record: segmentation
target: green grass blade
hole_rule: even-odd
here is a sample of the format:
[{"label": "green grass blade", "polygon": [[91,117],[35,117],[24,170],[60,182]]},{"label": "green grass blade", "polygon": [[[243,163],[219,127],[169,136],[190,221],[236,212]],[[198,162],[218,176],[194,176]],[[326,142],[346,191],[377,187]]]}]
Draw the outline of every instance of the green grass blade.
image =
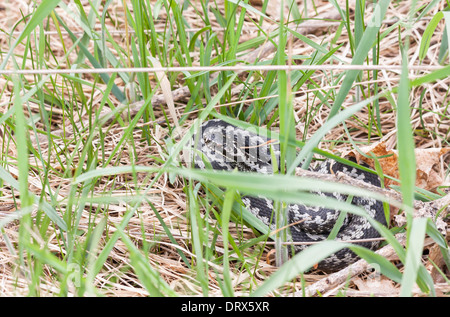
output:
[{"label": "green grass blade", "polygon": [[365,260],[375,268],[381,273],[390,279],[396,282],[400,283],[402,278],[402,274],[396,266],[391,262],[387,259],[376,253],[366,248],[357,245],[353,245],[349,248],[359,256]]},{"label": "green grass blade", "polygon": [[[235,216],[242,219],[250,226],[255,229],[259,232],[263,234],[270,234],[270,228],[259,219],[257,218],[250,212],[236,201],[234,200],[232,210]],[[211,184],[208,184],[208,189],[217,197],[221,197],[224,195],[223,191],[219,189],[220,188]]]},{"label": "green grass blade", "polygon": [[207,296],[209,291],[208,286],[208,277],[206,271],[204,267],[204,255],[205,235],[203,232],[204,228],[203,221],[200,216],[200,210],[197,201],[197,199],[194,194],[192,186],[194,186],[190,182],[188,189],[189,218],[190,222],[193,248],[193,251],[195,255],[196,261],[195,267],[197,274],[197,280],[200,284],[203,292],[203,296]]},{"label": "green grass blade", "polygon": [[425,234],[428,220],[425,218],[416,218],[412,220],[412,226],[410,230],[410,236],[409,245],[406,252],[406,257],[405,268],[402,279],[401,284],[401,289],[400,296],[411,296],[413,288],[416,282],[421,264],[421,260],[423,249]]},{"label": "green grass blade", "polygon": [[424,59],[429,48],[433,34],[438,24],[441,20],[444,17],[443,12],[440,11],[435,14],[427,26],[423,34],[420,45],[419,51],[419,55],[420,61]]},{"label": "green grass blade", "polygon": [[354,114],[359,111],[368,104],[375,100],[381,96],[381,94],[377,94],[379,95],[374,96],[349,107],[341,112],[336,116],[330,119],[322,126],[314,134],[310,139],[302,148],[301,152],[298,154],[296,159],[291,166],[289,172],[292,172],[301,162],[304,168],[308,166],[310,162],[312,156],[313,150],[319,143],[326,134],[335,126],[348,118]]},{"label": "green grass blade", "polygon": [[410,93],[408,76],[407,61],[405,56],[406,52],[403,50],[403,66],[399,85],[397,109],[397,138],[398,160],[398,165],[401,183],[401,187],[404,203],[409,206],[413,206],[416,171],[415,151],[414,151],[415,147],[410,119],[411,113],[409,98]]},{"label": "green grass blade", "polygon": [[443,36],[447,36],[445,38],[446,41],[442,40],[442,44],[443,46],[445,41],[448,49],[448,43],[450,43],[450,12],[448,11],[444,11],[441,13],[443,13],[445,21],[445,28],[446,32],[444,32]]},{"label": "green grass blade", "polygon": [[170,287],[160,275],[158,271],[151,266],[147,258],[141,254],[141,252],[134,244],[127,234],[123,230],[123,229],[117,226],[117,231],[130,252],[130,256],[131,264],[133,269],[139,277],[139,281],[141,281],[151,296],[160,297],[166,295],[171,296],[175,296],[177,295]]},{"label": "green grass blade", "polygon": [[31,33],[38,25],[42,23],[44,19],[48,16],[59,3],[62,0],[43,0],[37,8],[28,22],[24,29],[11,47],[7,54],[4,58],[3,62],[0,66],[0,70],[4,69],[9,59],[17,45],[24,39],[31,34]]},{"label": "green grass blade", "polygon": [[450,76],[450,64],[439,69],[415,79],[411,80],[410,86],[413,87],[418,87],[426,83],[433,82],[434,82],[441,79],[446,78]]},{"label": "green grass blade", "polygon": [[[57,18],[59,22],[65,29],[68,33],[72,40],[73,41],[78,43],[78,46],[83,53],[85,55],[95,68],[102,68],[102,66],[94,56],[89,52],[88,48],[84,45],[83,45],[82,41],[77,41],[76,37],[70,29],[58,15],[56,15]],[[114,95],[119,101],[124,102],[126,100],[125,96],[120,89],[116,84],[113,84],[113,86],[111,90]],[[107,73],[102,73],[98,75],[101,77],[105,84],[108,84],[110,81],[110,77]]]},{"label": "green grass blade", "polygon": [[[384,18],[388,7],[390,3],[390,0],[382,0],[375,4],[375,9],[371,19],[362,37],[353,57],[351,65],[362,65],[374,43],[377,41],[377,34],[381,26],[381,22]],[[346,75],[333,105],[328,118],[332,118],[339,110],[360,71],[358,70],[349,70]]]},{"label": "green grass blade", "polygon": [[448,246],[446,241],[442,234],[439,231],[436,226],[434,222],[430,219],[427,223],[427,231],[426,231],[429,237],[431,237],[441,248],[448,249]]},{"label": "green grass blade", "polygon": [[362,247],[352,244],[326,240],[311,246],[295,256],[281,267],[273,274],[256,290],[250,295],[255,297],[267,295],[270,292],[283,285],[287,282],[293,279],[302,273],[307,271],[320,261],[332,254],[346,247],[349,248],[375,267],[380,270],[381,273],[395,281],[400,281],[402,276],[399,270],[388,260],[379,255],[374,252]]},{"label": "green grass blade", "polygon": [[110,237],[108,241],[99,254],[97,258],[92,266],[92,275],[95,276],[99,273],[107,259],[115,244],[120,237],[120,231],[125,229],[133,215],[136,213],[137,206],[131,210],[127,211],[123,217],[121,223],[117,226],[118,230]]},{"label": "green grass blade", "polygon": [[89,235],[88,244],[86,248],[87,256],[87,271],[85,284],[86,286],[86,290],[89,295],[97,294],[97,290],[95,286],[95,277],[96,277],[93,273],[95,272],[94,268],[96,261],[96,256],[97,256],[101,246],[101,242],[106,226],[107,222],[106,218],[102,218],[98,223],[93,230]]},{"label": "green grass blade", "polygon": [[323,241],[308,248],[297,254],[290,260],[283,265],[274,273],[257,289],[250,296],[257,297],[265,296],[288,281],[292,280],[300,274],[310,269],[319,261],[344,248],[349,246],[349,244],[333,241]]},{"label": "green grass blade", "polygon": [[262,12],[258,10],[252,6],[241,0],[228,0],[228,2],[230,2],[242,7],[243,8],[254,13],[271,21],[273,21],[274,20]]},{"label": "green grass blade", "polygon": [[[175,245],[177,245],[178,244],[176,240],[167,226],[164,221],[160,214],[155,207],[153,203],[148,199],[146,199],[147,203],[149,204],[158,220],[163,228],[170,241]],[[188,268],[191,268],[190,264],[184,253],[181,250],[177,249],[177,253],[179,254],[181,258]]]},{"label": "green grass blade", "polygon": [[[294,146],[290,145],[290,141],[295,139],[295,126],[292,100],[291,85],[290,78],[288,78],[291,74],[283,70],[277,71],[278,78],[279,108],[280,130],[282,137],[280,140],[281,158],[280,156],[281,173],[285,173],[285,161],[287,169],[292,166],[296,154]],[[280,65],[285,65],[285,54],[284,54],[286,42],[286,34],[281,24],[280,26],[279,43],[277,55],[277,63]]]},{"label": "green grass blade", "polygon": [[431,0],[427,5],[417,17],[416,20],[417,21],[421,19],[434,7],[442,1],[440,0]]},{"label": "green grass blade", "polygon": [[15,133],[17,142],[17,147],[18,155],[17,160],[19,183],[19,189],[21,204],[22,207],[26,207],[32,204],[28,187],[28,178],[29,164],[28,160],[29,154],[27,142],[27,134],[28,126],[25,117],[24,113],[22,100],[20,92],[20,87],[22,86],[17,77],[13,77],[14,87],[14,105],[16,117]]},{"label": "green grass blade", "polygon": [[222,221],[222,230],[224,250],[223,261],[223,288],[224,296],[234,296],[234,293],[230,274],[229,257],[229,252],[228,247],[229,243],[228,239],[229,235],[229,224],[232,207],[234,201],[235,191],[233,188],[229,188],[225,193],[225,196],[221,215]]},{"label": "green grass blade", "polygon": [[48,264],[51,267],[64,275],[68,273],[67,263],[60,259],[49,250],[47,249],[42,249],[40,246],[22,241],[23,246],[35,257],[44,263]]}]

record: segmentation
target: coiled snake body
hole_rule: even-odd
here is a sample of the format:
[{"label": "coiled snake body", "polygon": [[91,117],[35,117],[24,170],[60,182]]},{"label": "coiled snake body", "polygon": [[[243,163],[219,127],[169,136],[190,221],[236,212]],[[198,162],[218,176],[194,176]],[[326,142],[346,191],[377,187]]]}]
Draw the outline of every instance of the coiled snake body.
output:
[{"label": "coiled snake body", "polygon": [[[279,145],[275,144],[270,139],[260,135],[255,131],[244,130],[221,120],[207,120],[195,135],[192,141],[196,145],[197,153],[193,158],[196,167],[204,169],[209,163],[214,170],[232,170],[236,168],[241,171],[256,172],[266,174],[272,174],[271,146],[272,152],[279,162],[280,151]],[[290,239],[294,242],[315,242],[327,239],[341,211],[324,208],[307,206],[302,204],[292,204],[287,207],[288,223],[296,223],[290,227]],[[345,219],[335,239],[345,241],[380,237],[379,233],[373,228],[365,217],[347,214]],[[321,173],[335,173],[340,171],[350,176],[380,187],[379,178],[375,175],[329,159],[322,162],[314,171]],[[246,196],[241,198],[248,210],[267,225],[274,229],[273,202],[267,198]],[[359,257],[346,247],[318,263],[318,268],[326,272],[336,271],[356,261]],[[365,209],[370,216],[381,223],[386,224],[382,203],[372,198],[353,197],[352,204],[357,205]],[[315,194],[334,198],[345,202],[348,196],[337,193],[325,193],[316,191]],[[372,250],[378,248],[379,241],[367,241],[357,243]],[[297,254],[309,245],[295,245],[294,250]],[[210,162],[205,164],[205,160]]]}]

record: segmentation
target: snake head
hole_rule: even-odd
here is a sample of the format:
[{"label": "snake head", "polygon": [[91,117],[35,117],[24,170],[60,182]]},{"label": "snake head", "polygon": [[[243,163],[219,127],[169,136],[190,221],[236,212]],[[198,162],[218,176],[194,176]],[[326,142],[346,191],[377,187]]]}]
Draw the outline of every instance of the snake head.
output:
[{"label": "snake head", "polygon": [[240,128],[218,119],[215,119],[204,122],[201,126],[198,132],[193,136],[193,144],[196,144],[197,154],[194,159],[195,166],[198,168],[204,168],[209,164],[204,161],[205,158],[214,169],[225,170],[232,170],[236,168],[241,171],[257,172],[268,174],[272,173],[272,158],[271,153],[273,152],[278,162],[279,154],[279,145],[272,140],[258,134],[258,127],[246,129]]}]

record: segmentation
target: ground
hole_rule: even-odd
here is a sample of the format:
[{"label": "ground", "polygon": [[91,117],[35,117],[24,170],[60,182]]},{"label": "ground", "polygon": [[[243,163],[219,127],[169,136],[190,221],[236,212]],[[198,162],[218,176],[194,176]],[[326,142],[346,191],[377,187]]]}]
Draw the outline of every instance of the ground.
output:
[{"label": "ground", "polygon": [[[40,21],[15,50],[4,70],[85,69],[83,74],[0,74],[0,126],[2,146],[0,178],[3,186],[0,192],[0,295],[73,295],[104,294],[109,296],[182,295],[248,295],[278,270],[272,258],[273,244],[255,240],[259,233],[238,221],[229,223],[230,249],[225,253],[221,215],[223,197],[217,197],[188,177],[176,176],[179,161],[172,162],[175,173],[159,173],[183,136],[215,96],[223,94],[211,111],[278,131],[282,109],[269,102],[283,94],[269,71],[241,72],[226,92],[220,91],[228,78],[217,73],[167,72],[129,72],[93,74],[88,70],[104,68],[240,65],[256,56],[264,63],[277,61],[276,53],[267,35],[278,27],[280,1],[253,1],[237,7],[234,1],[215,1],[206,8],[202,0],[168,8],[168,1],[61,1],[54,11]],[[449,63],[444,19],[432,33],[426,31],[433,18],[446,7],[446,2],[417,1],[413,22],[408,23],[411,1],[391,1],[378,34],[379,42],[367,52],[361,65],[381,65],[378,71],[364,69],[356,79],[342,103],[343,109],[384,91],[388,93],[364,107],[348,119],[329,130],[318,145],[319,149],[341,157],[358,147],[378,145],[389,154],[398,148],[401,111],[401,49],[407,42],[406,54],[409,80],[418,79],[422,83],[413,85],[406,95],[413,143],[416,150],[434,150],[417,159],[418,164],[425,162],[426,167],[417,175],[418,187],[439,195],[448,184],[448,157],[450,117],[449,76],[436,76],[435,80],[421,80],[441,66]],[[342,23],[342,15],[327,1],[295,1],[307,27],[296,28],[295,22],[288,24],[294,37],[287,37],[286,62],[295,65],[316,65],[317,69],[300,85],[295,84],[290,112],[295,120],[296,140],[307,141],[326,123],[344,81],[348,69],[325,69],[329,65],[349,65],[355,57],[355,43],[360,41],[373,13],[373,5],[367,2],[361,22],[361,8],[353,0],[346,11],[346,1],[338,1],[349,24]],[[0,5],[0,63],[4,59],[27,22],[39,19],[36,3],[28,1],[2,1]],[[422,261],[432,276],[438,295],[448,295],[448,270],[434,240],[426,238]],[[374,292],[368,272],[330,290],[327,295],[367,296]],[[314,270],[287,282],[269,294],[286,295],[300,291],[302,283],[311,284],[327,276]],[[398,295],[399,284],[383,277],[377,295]],[[77,181],[91,170],[112,168],[110,173]],[[285,19],[293,20],[296,13],[286,7],[283,12]],[[146,172],[134,172],[133,165],[155,168]],[[421,46],[426,36],[431,37],[426,51]],[[174,132],[178,123],[182,132],[178,138]],[[395,163],[391,175],[396,175],[399,166]],[[332,18],[327,20],[314,20],[315,16]],[[129,13],[125,20],[124,2]],[[403,274],[400,261],[394,260]],[[416,287],[413,294],[424,293]],[[236,33],[233,24],[241,29]]]}]

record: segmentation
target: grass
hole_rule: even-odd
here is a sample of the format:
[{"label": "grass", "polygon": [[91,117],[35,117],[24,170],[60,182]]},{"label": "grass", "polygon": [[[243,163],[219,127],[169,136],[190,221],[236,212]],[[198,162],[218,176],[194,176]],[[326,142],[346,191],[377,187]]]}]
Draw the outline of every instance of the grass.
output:
[{"label": "grass", "polygon": [[[348,6],[348,1],[310,1],[306,7],[295,1],[284,1],[286,10],[278,12],[282,1],[263,1],[260,5],[247,1],[187,1],[149,0],[40,1],[1,8],[11,19],[0,23],[0,103],[1,111],[0,202],[1,295],[74,296],[286,296],[328,275],[310,269],[324,257],[346,246],[377,267],[397,291],[389,295],[449,295],[448,248],[446,240],[430,219],[413,218],[412,204],[418,193],[436,192],[436,188],[417,188],[414,150],[449,147],[448,48],[447,1],[379,1],[377,6],[364,0]],[[303,161],[303,169],[326,156],[341,161],[343,152],[380,141],[398,150],[402,204],[393,204],[406,212],[407,226],[398,226],[393,217],[399,209],[392,209],[388,228],[371,221],[396,252],[397,259],[386,259],[359,246],[329,241],[312,246],[288,261],[282,229],[275,238],[268,228],[244,209],[239,194],[260,194],[278,201],[278,217],[282,219],[285,203],[300,202],[340,207],[351,213],[366,216],[363,210],[345,203],[318,199],[307,191],[313,187],[355,195],[361,193],[361,189],[291,176],[296,166]],[[179,158],[185,144],[192,136],[197,122],[216,117],[244,128],[254,128],[279,140],[284,159],[279,174],[270,177],[236,172],[220,173],[188,169]],[[108,68],[242,65],[253,52],[273,44],[276,49],[249,63],[253,65],[315,65],[318,70],[219,71],[88,73],[92,69]],[[331,25],[307,33],[296,25],[313,21],[315,16],[335,9],[340,13]],[[322,70],[324,65],[402,65],[401,70]],[[9,74],[4,70],[46,70],[85,69],[86,73],[36,74]],[[443,178],[448,177],[448,159],[441,157],[434,167]],[[359,294],[356,285],[350,280],[339,292]],[[396,239],[399,232],[408,235],[405,247]],[[274,243],[278,268],[270,261]],[[427,70],[427,65],[444,65],[440,70]],[[370,196],[389,202],[386,198],[367,191]],[[421,71],[410,65],[423,66]]]}]

